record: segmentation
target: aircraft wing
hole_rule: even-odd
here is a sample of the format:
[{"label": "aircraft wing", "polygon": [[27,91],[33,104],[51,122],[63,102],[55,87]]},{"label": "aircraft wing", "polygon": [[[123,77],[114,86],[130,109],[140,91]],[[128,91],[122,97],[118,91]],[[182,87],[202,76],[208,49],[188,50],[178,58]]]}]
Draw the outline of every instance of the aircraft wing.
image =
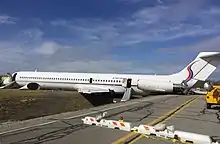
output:
[{"label": "aircraft wing", "polygon": [[163,89],[154,89],[157,91],[161,92],[165,92],[165,90]]},{"label": "aircraft wing", "polygon": [[78,90],[79,93],[84,93],[88,94],[97,93],[105,93],[110,92],[110,88],[109,90],[106,86],[106,88],[95,86],[97,87],[90,87],[86,86],[88,87],[79,87]]},{"label": "aircraft wing", "polygon": [[192,89],[191,92],[195,92],[193,93],[201,95],[206,95],[207,93],[207,91],[203,91]]}]

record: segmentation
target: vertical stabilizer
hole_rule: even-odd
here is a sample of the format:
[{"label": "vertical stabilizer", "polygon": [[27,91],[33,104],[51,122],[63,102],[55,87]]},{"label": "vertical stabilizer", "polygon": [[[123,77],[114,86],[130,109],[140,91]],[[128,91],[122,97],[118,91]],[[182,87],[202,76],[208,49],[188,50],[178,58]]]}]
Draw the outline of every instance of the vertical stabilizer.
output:
[{"label": "vertical stabilizer", "polygon": [[199,80],[202,81],[204,81],[214,72],[218,65],[220,65],[220,52],[200,52],[198,55],[189,65],[179,72],[172,75],[175,80],[179,82],[183,81],[189,84],[189,83],[193,85],[194,84]]}]

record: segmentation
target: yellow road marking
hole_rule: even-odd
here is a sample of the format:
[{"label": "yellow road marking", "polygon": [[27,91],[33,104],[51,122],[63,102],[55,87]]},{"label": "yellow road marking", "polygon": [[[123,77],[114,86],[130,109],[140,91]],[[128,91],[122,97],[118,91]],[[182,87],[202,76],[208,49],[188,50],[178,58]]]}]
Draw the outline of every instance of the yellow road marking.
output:
[{"label": "yellow road marking", "polygon": [[136,142],[143,137],[138,136],[140,137],[138,137],[129,143],[130,144],[132,144]]},{"label": "yellow road marking", "polygon": [[[191,98],[190,100],[185,103],[185,106],[183,103],[184,106],[179,109],[178,111],[174,112],[171,116],[160,122],[157,124],[163,123],[169,120],[173,117],[178,113],[187,107],[197,99],[200,97],[196,97],[196,98],[192,100]],[[133,141],[137,142],[135,141],[138,141],[135,139],[139,139],[138,140],[144,137],[144,135],[141,135],[139,136],[128,144],[133,144],[134,142]],[[193,101],[189,102],[191,100]],[[188,102],[190,103],[187,103]]]},{"label": "yellow road marking", "polygon": [[[195,98],[194,96],[193,98],[185,102],[179,106],[174,109],[170,111],[169,111],[163,115],[154,120],[147,124],[145,125],[153,125],[157,122],[163,119],[167,116],[171,114],[173,114],[169,117],[172,117],[174,115],[179,111],[180,111],[188,105],[190,104],[198,98],[198,97]],[[119,144],[131,137],[137,134],[138,133],[131,132],[130,133],[124,136],[112,143],[113,144]],[[138,139],[142,138],[142,135],[138,137],[133,140],[133,141],[137,141],[136,139],[140,140]],[[163,122],[165,122],[166,119],[162,121]],[[177,112],[175,112],[176,110]],[[169,119],[168,117],[167,119]],[[180,108],[181,107],[183,108]]]}]

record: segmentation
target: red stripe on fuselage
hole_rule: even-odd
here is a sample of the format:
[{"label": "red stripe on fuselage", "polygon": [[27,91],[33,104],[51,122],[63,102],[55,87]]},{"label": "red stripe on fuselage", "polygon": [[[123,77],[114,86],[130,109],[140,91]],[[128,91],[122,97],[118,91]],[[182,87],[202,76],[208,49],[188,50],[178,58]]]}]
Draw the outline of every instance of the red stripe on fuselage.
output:
[{"label": "red stripe on fuselage", "polygon": [[[73,82],[65,82],[53,81],[47,82],[49,81],[17,81],[20,82],[24,82],[31,83],[29,82],[38,83],[52,83],[67,84],[79,84],[94,85],[102,85],[117,86],[122,86],[122,84],[115,84],[101,83],[87,83]],[[138,86],[136,85],[131,85],[134,86]]]}]

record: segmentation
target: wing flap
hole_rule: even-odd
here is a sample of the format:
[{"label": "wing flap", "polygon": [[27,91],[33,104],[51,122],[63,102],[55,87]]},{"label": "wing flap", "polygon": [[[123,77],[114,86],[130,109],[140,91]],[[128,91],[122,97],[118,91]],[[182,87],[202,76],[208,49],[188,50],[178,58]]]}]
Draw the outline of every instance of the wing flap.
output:
[{"label": "wing flap", "polygon": [[93,93],[103,93],[110,92],[109,89],[105,88],[107,89],[96,87],[81,87],[80,89],[79,87],[77,91],[80,93],[92,94]]}]

